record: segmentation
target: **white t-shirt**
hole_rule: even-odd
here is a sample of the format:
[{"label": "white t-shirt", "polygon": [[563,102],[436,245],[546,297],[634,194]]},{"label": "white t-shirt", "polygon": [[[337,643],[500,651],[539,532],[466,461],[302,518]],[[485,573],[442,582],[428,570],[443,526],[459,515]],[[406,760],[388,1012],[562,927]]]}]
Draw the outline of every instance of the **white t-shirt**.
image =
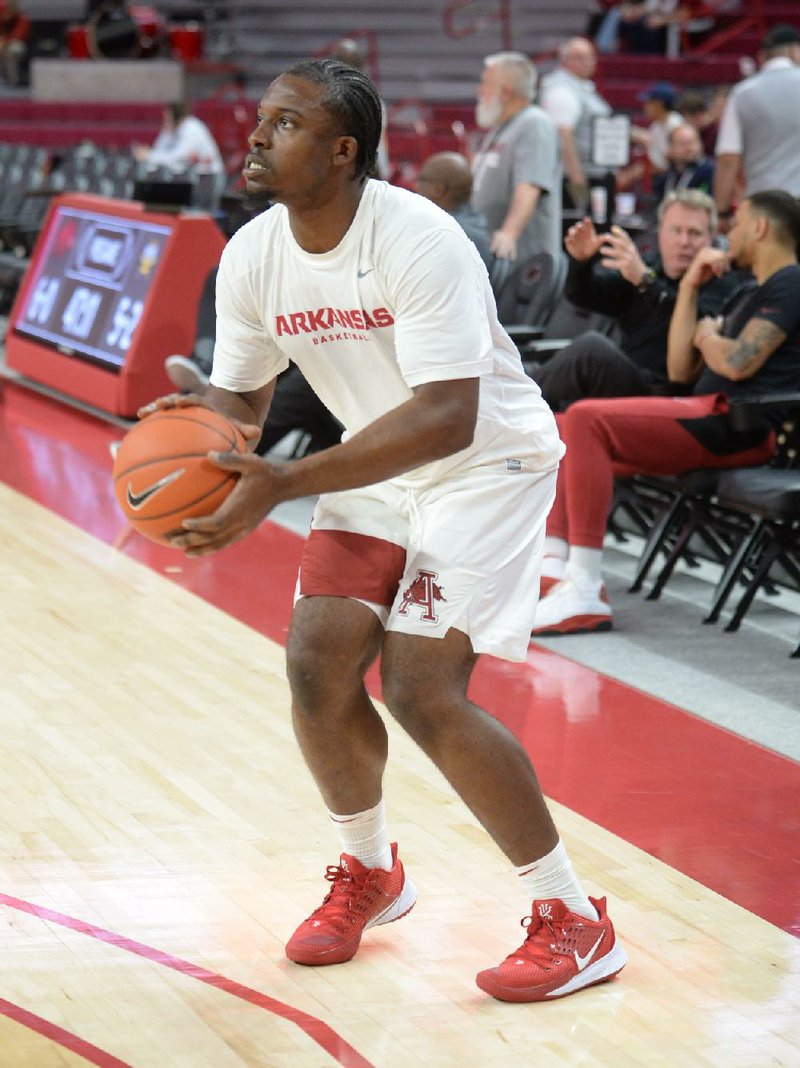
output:
[{"label": "white t-shirt", "polygon": [[220,174],[224,172],[224,164],[218,147],[206,124],[194,116],[187,116],[179,122],[174,131],[161,131],[151,149],[148,159],[148,163],[173,167],[192,165],[199,171]]},{"label": "white t-shirt", "polygon": [[525,374],[515,347],[499,323],[487,272],[473,244],[452,217],[421,196],[376,180],[368,180],[351,227],[333,250],[317,255],[303,251],[292,236],[287,208],[276,205],[241,228],[224,249],[217,281],[217,331],[211,384],[236,392],[255,391],[295,361],[315,392],[351,435],[411,398],[413,388],[430,382],[479,377],[481,381],[479,412],[473,443],[468,448],[399,477],[395,482],[416,487],[434,482],[457,469],[480,464],[482,452],[501,437],[509,438],[509,460],[517,455],[542,470],[554,467],[563,451],[552,416],[537,387]]}]

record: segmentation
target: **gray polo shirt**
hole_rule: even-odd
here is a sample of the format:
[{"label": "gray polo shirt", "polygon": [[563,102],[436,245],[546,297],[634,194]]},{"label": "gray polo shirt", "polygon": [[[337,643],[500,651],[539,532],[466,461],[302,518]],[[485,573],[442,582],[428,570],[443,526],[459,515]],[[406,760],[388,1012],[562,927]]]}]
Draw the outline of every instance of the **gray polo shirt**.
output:
[{"label": "gray polo shirt", "polygon": [[800,67],[794,66],[786,57],[776,57],[766,62],[761,71],[740,83],[731,91],[722,117],[715,154],[736,153],[742,156],[746,196],[768,189],[781,189],[800,197]]},{"label": "gray polo shirt", "polygon": [[577,153],[585,174],[590,177],[602,177],[609,168],[594,165],[592,161],[592,130],[594,117],[608,117],[612,111],[611,107],[598,93],[592,80],[579,78],[564,68],[558,68],[543,79],[540,95],[542,106],[558,128],[570,128],[573,132]]},{"label": "gray polo shirt", "polygon": [[490,233],[500,228],[507,214],[515,188],[525,182],[541,189],[540,199],[530,221],[520,236],[517,249],[517,261],[522,261],[543,250],[558,255],[562,244],[561,199],[562,171],[557,131],[552,121],[542,109],[529,104],[505,123],[488,131],[475,155],[472,166],[473,176],[472,206],[485,215]]}]

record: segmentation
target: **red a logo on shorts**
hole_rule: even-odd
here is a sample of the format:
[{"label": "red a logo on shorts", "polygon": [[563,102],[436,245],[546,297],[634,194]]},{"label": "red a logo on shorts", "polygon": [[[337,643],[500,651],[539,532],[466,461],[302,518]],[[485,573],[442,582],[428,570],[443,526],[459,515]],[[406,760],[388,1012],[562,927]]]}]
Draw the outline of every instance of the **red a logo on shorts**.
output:
[{"label": "red a logo on shorts", "polygon": [[418,569],[416,577],[404,592],[402,602],[398,610],[400,614],[408,615],[409,609],[412,605],[420,606],[423,610],[420,618],[425,621],[437,623],[438,617],[433,609],[435,601],[446,601],[442,593],[441,587],[434,581],[439,573]]}]

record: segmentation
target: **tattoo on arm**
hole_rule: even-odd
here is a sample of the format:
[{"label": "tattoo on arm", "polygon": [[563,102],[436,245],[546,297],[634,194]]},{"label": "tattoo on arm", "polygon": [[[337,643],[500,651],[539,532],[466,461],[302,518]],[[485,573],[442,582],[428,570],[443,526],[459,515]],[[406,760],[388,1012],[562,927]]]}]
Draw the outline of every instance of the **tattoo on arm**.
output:
[{"label": "tattoo on arm", "polygon": [[727,364],[733,372],[747,371],[753,363],[752,373],[755,373],[771,354],[783,343],[787,335],[770,321],[763,319],[752,319],[746,325],[726,359]]},{"label": "tattoo on arm", "polygon": [[727,358],[728,365],[734,370],[741,370],[745,369],[759,350],[759,345],[755,342],[742,339],[737,342],[735,347],[729,354]]}]

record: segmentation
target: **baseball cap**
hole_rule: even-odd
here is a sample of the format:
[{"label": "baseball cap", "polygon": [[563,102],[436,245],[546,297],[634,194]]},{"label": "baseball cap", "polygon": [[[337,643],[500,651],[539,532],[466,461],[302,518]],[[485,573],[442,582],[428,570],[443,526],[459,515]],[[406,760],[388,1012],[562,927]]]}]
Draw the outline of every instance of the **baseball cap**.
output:
[{"label": "baseball cap", "polygon": [[800,43],[800,31],[793,25],[787,23],[783,23],[774,26],[768,31],[763,40],[762,46],[765,50],[792,44]]},{"label": "baseball cap", "polygon": [[676,91],[670,83],[664,82],[657,82],[639,95],[638,99],[641,101],[654,100],[660,100],[668,108],[673,108],[676,100]]}]

